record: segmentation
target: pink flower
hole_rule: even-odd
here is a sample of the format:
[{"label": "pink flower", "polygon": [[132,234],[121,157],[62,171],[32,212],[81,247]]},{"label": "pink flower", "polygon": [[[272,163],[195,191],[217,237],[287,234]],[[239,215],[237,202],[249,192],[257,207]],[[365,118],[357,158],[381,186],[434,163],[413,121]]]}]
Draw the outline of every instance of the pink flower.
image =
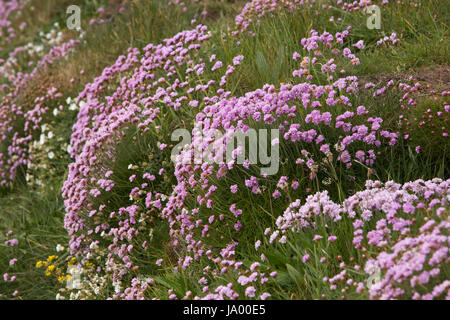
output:
[{"label": "pink flower", "polygon": [[317,241],[323,238],[321,235],[316,235],[313,237],[313,241]]},{"label": "pink flower", "polygon": [[233,64],[236,66],[240,65],[240,60],[241,62],[244,58],[244,56],[240,55],[233,58]]},{"label": "pink flower", "polygon": [[245,295],[251,298],[255,297],[255,295],[256,289],[252,286],[248,287],[247,287],[245,291]]},{"label": "pink flower", "polygon": [[280,197],[281,196],[281,192],[279,190],[275,190],[272,195],[274,199],[276,199]]},{"label": "pink flower", "polygon": [[329,242],[335,242],[337,239],[337,237],[335,236],[329,236],[328,239]]},{"label": "pink flower", "polygon": [[363,48],[364,50],[364,42],[365,41],[361,40],[359,41],[355,44],[353,46],[357,48],[362,50]]},{"label": "pink flower", "polygon": [[220,61],[217,61],[214,65],[211,70],[214,71],[222,67],[223,65],[224,64]]},{"label": "pink flower", "polygon": [[261,301],[262,300],[265,300],[271,296],[271,294],[266,292],[264,293],[260,296]]}]

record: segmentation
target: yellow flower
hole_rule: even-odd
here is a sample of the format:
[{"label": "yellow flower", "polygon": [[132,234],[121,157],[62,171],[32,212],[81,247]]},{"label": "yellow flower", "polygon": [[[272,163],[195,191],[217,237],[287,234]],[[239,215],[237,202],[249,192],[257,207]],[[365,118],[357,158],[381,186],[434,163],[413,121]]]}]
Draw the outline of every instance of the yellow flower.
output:
[{"label": "yellow flower", "polygon": [[71,266],[75,264],[76,262],[76,258],[74,257],[73,256],[67,264],[69,266]]},{"label": "yellow flower", "polygon": [[55,265],[51,265],[49,266],[48,266],[47,270],[48,272],[52,272],[56,267]]},{"label": "yellow flower", "polygon": [[49,256],[47,260],[48,262],[52,262],[52,261],[57,259],[59,257],[55,255],[51,255],[53,256]]},{"label": "yellow flower", "polygon": [[43,266],[43,261],[38,261],[36,264],[36,268],[39,268]]}]

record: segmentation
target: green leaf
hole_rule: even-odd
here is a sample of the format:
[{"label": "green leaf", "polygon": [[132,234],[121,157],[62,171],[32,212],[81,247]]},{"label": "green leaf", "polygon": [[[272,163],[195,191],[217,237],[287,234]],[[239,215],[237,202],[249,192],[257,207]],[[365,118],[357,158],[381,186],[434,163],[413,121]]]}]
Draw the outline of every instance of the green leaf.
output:
[{"label": "green leaf", "polygon": [[302,283],[303,281],[301,273],[295,268],[291,265],[290,264],[286,264],[286,266],[288,273],[292,280],[296,283],[299,290],[300,292],[302,289]]},{"label": "green leaf", "polygon": [[277,64],[275,67],[273,74],[272,81],[275,83],[279,82],[280,75],[284,59],[285,49],[284,45],[281,45],[279,50],[278,53],[278,57]]},{"label": "green leaf", "polygon": [[271,78],[270,75],[270,69],[266,59],[263,53],[259,50],[256,52],[256,56],[255,60],[257,67],[259,73],[262,78],[266,81]]}]

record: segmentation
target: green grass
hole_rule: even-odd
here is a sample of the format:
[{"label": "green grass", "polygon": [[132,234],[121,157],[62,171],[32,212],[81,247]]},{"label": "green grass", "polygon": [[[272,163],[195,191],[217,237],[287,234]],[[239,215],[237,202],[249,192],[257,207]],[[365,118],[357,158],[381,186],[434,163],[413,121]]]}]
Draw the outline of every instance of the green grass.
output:
[{"label": "green grass", "polygon": [[[64,205],[60,196],[54,192],[48,193],[37,193],[22,188],[9,195],[2,197],[0,204],[1,209],[0,222],[2,229],[0,252],[1,257],[0,264],[0,270],[17,276],[17,282],[7,283],[2,281],[0,285],[1,299],[12,299],[11,293],[15,290],[20,290],[20,297],[31,299],[55,299],[55,289],[56,283],[45,276],[42,270],[35,268],[36,262],[55,254],[57,244],[65,245],[68,240],[67,234],[63,231]],[[13,230],[13,236],[19,240],[19,245],[15,247],[8,247],[2,244],[6,240],[3,233],[9,230]],[[9,267],[9,260],[17,257],[18,261],[14,267]]]}]

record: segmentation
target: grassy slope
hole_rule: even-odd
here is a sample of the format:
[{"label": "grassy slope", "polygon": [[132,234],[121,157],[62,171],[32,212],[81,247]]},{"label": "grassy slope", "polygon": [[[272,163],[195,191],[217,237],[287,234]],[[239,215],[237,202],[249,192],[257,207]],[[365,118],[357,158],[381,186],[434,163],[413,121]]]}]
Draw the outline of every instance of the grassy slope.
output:
[{"label": "grassy slope", "polygon": [[[205,50],[205,57],[212,52],[225,61],[240,53],[245,56],[245,60],[233,84],[236,95],[257,88],[267,83],[291,82],[293,66],[292,54],[299,46],[299,41],[312,28],[332,32],[341,31],[345,25],[352,25],[354,34],[364,40],[369,48],[360,55],[361,67],[357,69],[357,74],[363,76],[384,73],[397,73],[420,67],[440,65],[450,61],[448,27],[449,8],[441,1],[423,1],[420,9],[413,9],[403,6],[389,13],[389,17],[384,18],[381,31],[370,31],[365,26],[366,18],[362,15],[351,15],[335,10],[328,15],[317,15],[312,11],[297,15],[287,14],[264,20],[255,30],[256,36],[243,36],[239,47],[235,46],[235,40],[222,36],[226,26],[231,24],[241,2],[231,3],[207,1],[209,15],[198,21],[207,24],[213,34],[213,39]],[[19,289],[21,299],[54,299],[57,281],[47,279],[41,270],[37,270],[34,266],[37,261],[55,253],[55,245],[68,243],[63,225],[64,205],[58,191],[64,179],[64,175],[58,175],[53,182],[54,186],[39,191],[30,190],[20,181],[12,190],[2,190],[0,201],[0,234],[12,229],[20,242],[18,247],[8,248],[0,244],[0,270],[6,272],[11,269],[8,265],[10,258],[17,257],[20,262],[14,268],[18,283],[6,284],[0,281],[0,294],[9,299],[12,290]],[[157,43],[161,40],[189,27],[191,18],[203,9],[201,5],[190,5],[187,14],[178,9],[166,10],[161,5],[162,1],[138,1],[126,10],[125,14],[102,26],[92,26],[87,30],[86,41],[66,63],[57,65],[53,71],[58,75],[58,81],[69,83],[69,79],[75,75],[76,82],[65,87],[64,95],[73,97],[106,66],[110,64],[130,46],[144,47],[149,42]],[[379,170],[381,180],[393,178],[400,182],[423,177],[446,176],[445,158],[415,160],[406,149],[402,154],[393,154],[386,159],[385,171]],[[277,285],[278,298],[304,298],[317,297],[319,291],[293,283],[286,272]],[[66,3],[49,1],[49,6],[38,8],[46,14],[32,27],[36,32],[57,21],[63,24]],[[255,212],[251,217],[258,226],[260,219],[268,219],[281,213],[286,204],[275,204],[273,211],[263,215],[255,204],[256,199],[249,196],[240,206]],[[163,278],[169,287],[178,287],[182,293],[188,283],[195,285],[196,274],[190,276],[168,272]],[[393,31],[404,34],[401,45],[389,50],[378,50],[374,44],[384,34],[388,35]],[[65,141],[69,141],[71,126],[75,119],[72,115],[57,126]],[[255,261],[253,245],[254,234],[243,234],[243,238],[248,238],[248,250],[241,248],[241,254],[250,261]],[[279,252],[275,251],[264,253],[279,260],[279,265],[286,265],[290,252]],[[89,2],[79,1],[88,14],[83,16],[83,25],[87,25],[88,15],[94,15],[96,5]],[[301,275],[316,283],[326,270],[312,270]],[[344,22],[338,23],[328,21],[329,15],[342,16]],[[384,101],[380,101],[378,107],[385,112],[382,117],[390,113]],[[64,171],[68,164],[67,159],[57,164]],[[165,297],[164,286],[156,294]],[[263,204],[259,207],[272,207],[272,204]],[[86,71],[80,76],[80,70]]]}]

